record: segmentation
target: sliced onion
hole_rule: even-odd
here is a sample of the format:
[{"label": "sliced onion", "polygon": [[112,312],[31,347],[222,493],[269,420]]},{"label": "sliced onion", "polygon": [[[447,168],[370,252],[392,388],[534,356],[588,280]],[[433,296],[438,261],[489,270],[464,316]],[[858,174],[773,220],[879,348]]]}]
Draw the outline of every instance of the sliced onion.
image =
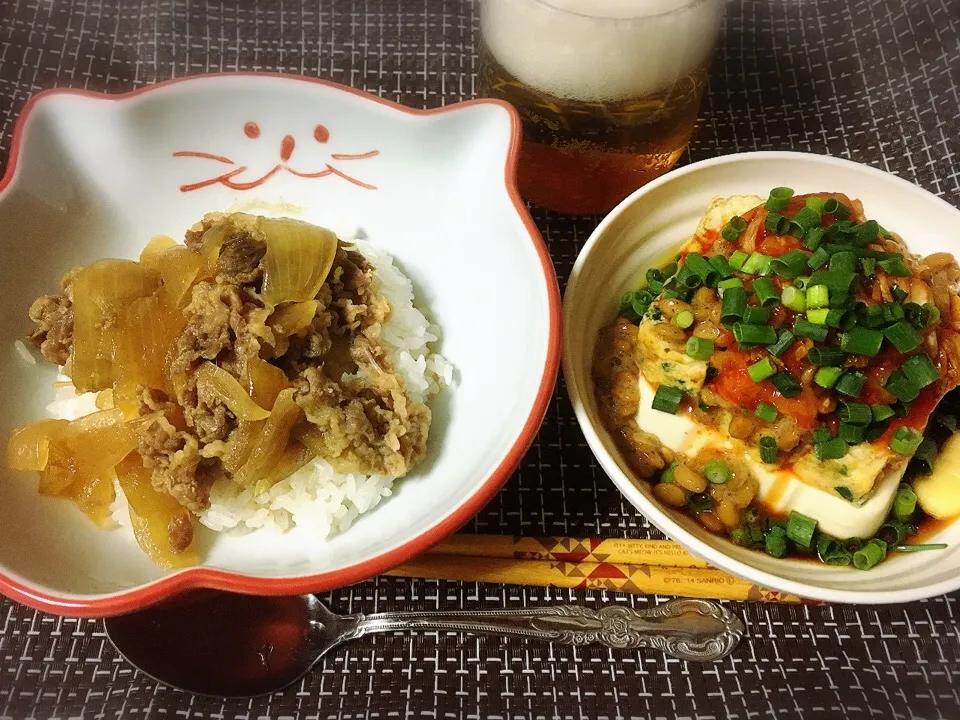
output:
[{"label": "sliced onion", "polygon": [[265,421],[247,422],[241,421],[226,443],[226,448],[221,458],[224,467],[231,475],[235,475],[247,461],[262,431]]},{"label": "sliced onion", "polygon": [[118,318],[135,299],[150,296],[159,286],[159,274],[147,266],[132,261],[107,259],[99,261],[80,270],[73,279],[74,341],[72,361],[72,381],[80,392],[101,390],[111,386],[115,375],[114,364],[118,339],[121,330]]},{"label": "sliced onion", "polygon": [[234,476],[234,482],[244,487],[253,485],[262,479],[269,477],[274,469],[281,461],[290,439],[291,431],[301,416],[301,410],[294,400],[294,388],[288,388],[279,394],[270,416],[254,441],[248,459]]},{"label": "sliced onion", "polygon": [[272,408],[280,392],[290,386],[289,382],[284,372],[279,368],[257,357],[253,357],[247,360],[245,368],[244,383],[248,393],[259,406]]},{"label": "sliced onion", "polygon": [[261,218],[261,225],[266,237],[267,250],[263,259],[264,279],[262,299],[273,306],[285,302],[301,302],[314,299],[331,269],[336,254],[338,243],[336,235],[328,230],[299,221],[286,218],[273,219]]},{"label": "sliced onion", "polygon": [[313,451],[298,443],[293,443],[285,449],[278,463],[269,471],[268,475],[256,481],[254,494],[259,495],[268,491],[277,483],[294,473],[313,459],[317,455]]},{"label": "sliced onion", "polygon": [[113,480],[114,475],[111,470],[102,475],[80,477],[64,490],[63,496],[70,499],[99,527],[106,527],[111,521],[111,506],[116,499],[115,488]]},{"label": "sliced onion", "polygon": [[175,247],[179,244],[173,238],[163,235],[155,235],[144,248],[140,255],[139,262],[155,270],[159,271],[159,258],[167,251],[171,248]]},{"label": "sliced onion", "polygon": [[315,316],[319,303],[315,299],[301,302],[295,302],[283,305],[274,310],[269,319],[268,322],[276,337],[289,337],[309,327]]},{"label": "sliced onion", "polygon": [[183,246],[177,246],[170,249],[158,258],[158,264],[157,268],[161,276],[163,285],[162,292],[165,303],[171,308],[180,308],[189,301],[191,288],[200,278],[201,272],[205,264],[204,258],[200,253]]},{"label": "sliced onion", "polygon": [[[159,566],[168,569],[197,565],[198,557],[192,537],[193,519],[189,512],[170,496],[156,491],[152,486],[150,470],[143,467],[141,455],[133,452],[117,466],[117,478],[129,505],[131,521],[136,539],[146,554]],[[189,545],[178,553],[171,546],[170,528],[186,529],[192,538]]]},{"label": "sliced onion", "polygon": [[59,437],[70,422],[66,420],[50,419],[42,419],[16,428],[11,432],[7,446],[7,465],[12,470],[35,471],[42,471],[47,465],[51,440]]},{"label": "sliced onion", "polygon": [[199,393],[209,393],[221,401],[239,420],[248,421],[264,420],[270,416],[271,412],[257,405],[237,379],[233,377],[230,373],[208,361],[204,363],[197,372],[197,387]]}]

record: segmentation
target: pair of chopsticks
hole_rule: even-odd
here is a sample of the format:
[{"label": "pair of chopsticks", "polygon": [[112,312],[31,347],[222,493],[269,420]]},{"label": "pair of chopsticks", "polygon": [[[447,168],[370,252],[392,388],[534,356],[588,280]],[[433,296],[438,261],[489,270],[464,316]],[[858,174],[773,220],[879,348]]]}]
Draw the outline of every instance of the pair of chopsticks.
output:
[{"label": "pair of chopsticks", "polygon": [[672,541],[549,537],[527,537],[457,534],[443,541],[424,554],[385,573],[389,576],[601,590],[643,594],[657,594],[716,599],[793,603],[803,603],[804,598],[764,588],[709,566],[706,562],[691,555],[678,544]]}]

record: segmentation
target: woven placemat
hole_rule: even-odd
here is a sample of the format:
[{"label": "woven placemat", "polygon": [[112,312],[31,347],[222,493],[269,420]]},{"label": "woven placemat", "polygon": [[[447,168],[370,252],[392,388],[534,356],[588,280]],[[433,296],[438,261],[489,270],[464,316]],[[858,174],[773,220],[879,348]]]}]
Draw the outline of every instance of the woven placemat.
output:
[{"label": "woven placemat", "polygon": [[[105,640],[99,621],[56,618],[0,599],[0,718],[390,718],[394,717],[605,718],[948,718],[960,718],[960,639],[955,620],[960,614],[959,594],[900,607],[828,607],[727,604],[747,621],[748,637],[735,655],[716,665],[687,664],[649,652],[573,648],[436,633],[371,636],[336,650],[302,683],[274,696],[239,702],[194,697],[164,688],[130,669]],[[432,107],[470,97],[474,93],[476,4],[459,0],[196,2],[93,0],[0,0],[0,158],[6,159],[13,122],[27,98],[44,87],[67,86],[120,91],[176,76],[212,71],[269,70],[329,78],[415,107]],[[735,152],[762,149],[795,149],[843,156],[896,173],[955,203],[960,203],[960,98],[960,2],[953,0],[738,0],[731,2],[696,137],[684,162]],[[658,534],[628,505],[596,465],[579,431],[561,382],[536,443],[504,489],[468,528],[475,532],[646,537]],[[604,593],[378,578],[325,597],[339,611],[516,607],[562,601],[647,605],[656,599]],[[533,211],[563,280],[597,220]]]}]

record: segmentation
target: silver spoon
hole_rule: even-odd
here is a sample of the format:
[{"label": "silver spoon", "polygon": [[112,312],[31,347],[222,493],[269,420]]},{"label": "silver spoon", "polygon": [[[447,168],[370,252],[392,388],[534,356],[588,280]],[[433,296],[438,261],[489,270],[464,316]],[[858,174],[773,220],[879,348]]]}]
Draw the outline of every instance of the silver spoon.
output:
[{"label": "silver spoon", "polygon": [[412,611],[346,615],[333,614],[315,595],[268,598],[207,591],[164,605],[104,620],[107,636],[130,664],[159,682],[196,694],[244,698],[276,691],[300,679],[328,651],[342,643],[370,633],[409,630],[451,630],[486,635],[523,637],[579,646],[597,644],[617,649],[656,648],[671,656],[690,661],[716,661],[726,656],[737,646],[744,632],[744,624],[725,608],[713,602],[699,599],[678,599],[638,611],[622,605],[608,605],[597,610],[575,605],[559,605],[520,609],[444,611]]}]

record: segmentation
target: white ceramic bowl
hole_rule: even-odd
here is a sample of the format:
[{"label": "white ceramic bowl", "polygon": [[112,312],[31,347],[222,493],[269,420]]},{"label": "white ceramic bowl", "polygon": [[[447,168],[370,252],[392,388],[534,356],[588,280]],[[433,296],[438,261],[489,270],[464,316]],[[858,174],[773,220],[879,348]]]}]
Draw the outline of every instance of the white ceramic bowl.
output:
[{"label": "white ceramic bowl", "polygon": [[736,546],[711,534],[682,514],[667,510],[654,499],[647,484],[634,478],[598,418],[590,367],[597,331],[614,318],[623,291],[636,286],[649,266],[659,263],[691,235],[712,197],[754,193],[763,197],[775,186],[790,186],[798,192],[837,191],[862,200],[867,216],[903,236],[912,252],[925,254],[936,251],[960,252],[960,212],[939,198],[890,174],[845,160],[809,154],[778,152],[760,152],[728,156],[696,163],[668,174],[632,194],[606,217],[583,247],[569,279],[564,299],[564,376],[579,421],[590,446],[604,470],[634,506],[660,530],[712,564],[763,586],[814,599],[837,602],[890,603],[929,597],[960,588],[960,522],[947,527],[930,540],[950,543],[947,550],[896,556],[867,572],[802,561],[780,560]]},{"label": "white ceramic bowl", "polygon": [[532,441],[549,402],[559,362],[559,299],[553,264],[513,184],[521,130],[518,117],[505,102],[474,101],[426,112],[411,110],[339,85],[293,77],[236,74],[183,79],[115,97],[60,89],[39,95],[27,105],[15,130],[7,173],[0,184],[0,261],[5,273],[0,333],[0,392],[5,401],[0,426],[4,438],[13,426],[42,416],[53,392],[54,367],[26,364],[13,347],[29,328],[27,309],[35,296],[54,291],[66,270],[102,257],[135,257],[154,233],[179,236],[206,212],[230,208],[292,216],[330,227],[359,226],[371,241],[387,249],[415,283],[419,302],[442,331],[441,352],[456,366],[457,383],[432,401],[435,414],[426,462],[395,487],[395,494],[340,535],[320,541],[304,527],[282,535],[263,530],[241,537],[220,535],[206,551],[203,566],[169,574],[154,567],[127,532],[98,530],[69,502],[38,496],[34,477],[3,470],[0,498],[0,592],[46,611],[77,615],[105,615],[138,608],[187,588],[214,587],[250,593],[287,594],[327,589],[366,579],[422,551],[462,525],[500,489]]}]

